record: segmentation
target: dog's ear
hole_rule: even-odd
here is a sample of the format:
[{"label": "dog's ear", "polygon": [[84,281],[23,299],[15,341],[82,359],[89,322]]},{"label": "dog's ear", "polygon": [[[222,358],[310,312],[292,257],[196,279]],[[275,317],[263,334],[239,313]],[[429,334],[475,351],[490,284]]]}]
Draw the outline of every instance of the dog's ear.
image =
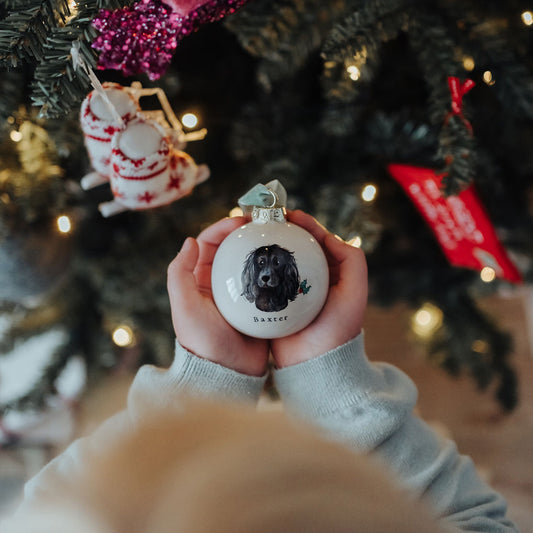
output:
[{"label": "dog's ear", "polygon": [[294,300],[298,294],[299,286],[300,282],[299,278],[299,274],[295,258],[291,252],[285,251],[286,255],[286,262],[283,274],[283,286],[285,294],[290,301]]},{"label": "dog's ear", "polygon": [[256,295],[254,291],[254,285],[256,280],[255,265],[255,260],[256,250],[249,253],[244,263],[242,272],[241,279],[243,290],[242,295],[250,302],[254,302]]}]

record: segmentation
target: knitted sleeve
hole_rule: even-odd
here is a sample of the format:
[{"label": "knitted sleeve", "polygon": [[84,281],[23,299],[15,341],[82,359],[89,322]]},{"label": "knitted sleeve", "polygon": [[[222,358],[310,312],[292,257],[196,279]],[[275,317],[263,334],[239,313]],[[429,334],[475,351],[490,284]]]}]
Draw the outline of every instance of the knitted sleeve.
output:
[{"label": "knitted sleeve", "polygon": [[358,452],[370,452],[387,466],[401,484],[411,490],[416,496],[426,500],[444,522],[465,531],[502,532],[518,531],[506,517],[506,501],[479,478],[471,460],[459,454],[455,445],[450,441],[440,438],[422,421],[415,416],[412,411],[417,399],[417,391],[412,381],[403,373],[392,365],[369,362],[364,352],[364,339],[362,334],[351,341],[315,359],[274,371],[276,386],[289,413],[319,427],[328,437],[342,442]]},{"label": "knitted sleeve", "polygon": [[79,479],[87,469],[91,469],[91,458],[104,452],[107,445],[124,437],[141,418],[149,417],[159,408],[180,409],[182,396],[208,398],[253,403],[258,400],[266,378],[245,375],[194,355],[183,349],[176,340],[175,358],[169,369],[162,369],[147,365],[140,368],[129,391],[127,409],[118,413],[106,421],[91,435],[74,441],[65,451],[53,460],[25,485],[23,502],[17,514],[24,513],[54,497],[59,488],[66,489],[71,479]]}]

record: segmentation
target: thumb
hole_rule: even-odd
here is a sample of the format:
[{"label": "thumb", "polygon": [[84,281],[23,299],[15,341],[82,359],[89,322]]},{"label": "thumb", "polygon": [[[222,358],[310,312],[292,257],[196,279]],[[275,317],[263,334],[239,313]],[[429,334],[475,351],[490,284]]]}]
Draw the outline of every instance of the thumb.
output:
[{"label": "thumb", "polygon": [[199,256],[199,247],[197,242],[193,237],[188,237],[184,242],[180,251],[169,266],[167,274],[167,284],[169,292],[171,296],[178,296],[191,288],[196,286],[196,280],[194,276],[194,272]]}]

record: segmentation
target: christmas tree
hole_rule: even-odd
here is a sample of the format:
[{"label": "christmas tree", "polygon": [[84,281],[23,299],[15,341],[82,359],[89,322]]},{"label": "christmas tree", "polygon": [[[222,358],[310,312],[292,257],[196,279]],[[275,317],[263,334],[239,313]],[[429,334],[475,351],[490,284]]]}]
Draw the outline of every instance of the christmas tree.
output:
[{"label": "christmas tree", "polygon": [[[73,356],[82,358],[94,380],[134,352],[134,363],[168,364],[174,347],[164,271],[185,238],[227,214],[240,196],[254,184],[278,178],[288,191],[289,207],[307,210],[333,231],[364,249],[368,259],[372,302],[381,306],[405,301],[435,325],[425,340],[428,356],[452,374],[468,373],[482,389],[493,383],[502,409],[511,410],[517,402],[517,379],[508,360],[513,340],[476,306],[476,298],[532,280],[533,190],[529,177],[533,169],[533,79],[531,71],[533,16],[524,2],[388,0],[267,0],[194,2],[143,0],[134,4],[117,0],[1,0],[0,153],[0,352],[4,354],[51,331],[61,332],[41,373],[30,390],[2,404],[2,411],[40,408],[57,389],[57,379]],[[163,89],[177,117],[187,113],[209,131],[204,140],[187,144],[187,152],[210,168],[211,177],[183,199],[158,209],[125,212],[104,219],[97,204],[112,198],[108,187],[83,191],[79,181],[91,169],[79,120],[80,104],[92,89],[91,69],[101,81]],[[443,180],[438,182],[441,205],[455,205],[452,200],[473,186],[509,266],[519,266],[520,275],[502,276],[498,266],[481,262],[477,269],[451,263],[438,236],[424,220],[430,213],[411,199],[391,172],[391,164],[430,170]],[[86,68],[72,61],[75,49]],[[462,232],[468,235],[470,220],[463,220]],[[136,23],[143,27],[133,38]]]}]

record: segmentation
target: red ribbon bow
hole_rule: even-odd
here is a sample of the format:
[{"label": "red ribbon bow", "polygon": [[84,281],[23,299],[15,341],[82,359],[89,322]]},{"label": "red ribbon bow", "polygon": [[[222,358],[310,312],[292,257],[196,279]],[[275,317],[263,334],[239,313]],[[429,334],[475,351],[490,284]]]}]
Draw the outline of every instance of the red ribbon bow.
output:
[{"label": "red ribbon bow", "polygon": [[473,133],[472,127],[470,123],[463,114],[463,96],[467,93],[475,86],[475,82],[470,79],[466,79],[462,84],[459,78],[450,76],[448,79],[448,84],[451,94],[452,99],[451,106],[451,110],[446,117],[446,123],[450,117],[455,115],[461,118],[469,132]]}]

